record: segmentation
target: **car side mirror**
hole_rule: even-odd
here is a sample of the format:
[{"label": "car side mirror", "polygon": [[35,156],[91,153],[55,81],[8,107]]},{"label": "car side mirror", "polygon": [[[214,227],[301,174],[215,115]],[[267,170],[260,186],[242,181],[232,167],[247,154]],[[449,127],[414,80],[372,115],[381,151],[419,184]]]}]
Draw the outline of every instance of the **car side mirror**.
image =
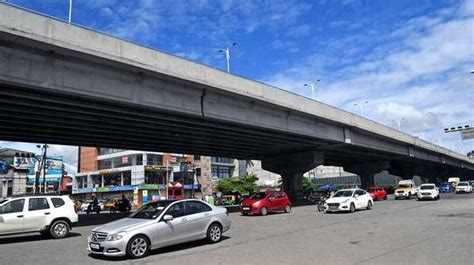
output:
[{"label": "car side mirror", "polygon": [[174,219],[172,215],[165,215],[163,218],[163,219],[165,222],[172,221]]},{"label": "car side mirror", "polygon": [[360,196],[358,195],[357,193],[354,197],[356,198]]}]

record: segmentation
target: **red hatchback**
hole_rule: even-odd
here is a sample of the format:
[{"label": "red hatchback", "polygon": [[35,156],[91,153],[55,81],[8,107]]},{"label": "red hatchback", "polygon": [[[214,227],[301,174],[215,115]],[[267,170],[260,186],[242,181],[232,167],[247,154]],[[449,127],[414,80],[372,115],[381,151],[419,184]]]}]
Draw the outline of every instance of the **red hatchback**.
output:
[{"label": "red hatchback", "polygon": [[265,192],[260,192],[256,193],[249,198],[243,201],[240,205],[240,210],[243,215],[254,214],[258,214],[265,215],[270,212],[278,212],[283,211],[289,213],[291,210],[291,203],[286,193],[279,191],[267,191]]},{"label": "red hatchback", "polygon": [[381,200],[381,199],[385,200],[387,199],[387,195],[386,191],[382,188],[378,186],[372,186],[374,187],[369,187],[367,191],[373,198],[375,200]]}]

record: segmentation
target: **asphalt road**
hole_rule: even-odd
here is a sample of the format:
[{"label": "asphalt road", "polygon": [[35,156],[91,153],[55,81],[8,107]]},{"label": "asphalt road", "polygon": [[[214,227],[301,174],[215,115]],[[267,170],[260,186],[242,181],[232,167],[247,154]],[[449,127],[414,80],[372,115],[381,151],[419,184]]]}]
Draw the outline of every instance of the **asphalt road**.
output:
[{"label": "asphalt road", "polygon": [[135,260],[103,258],[89,255],[86,249],[86,238],[94,226],[119,216],[106,214],[88,216],[81,216],[81,224],[73,229],[73,235],[69,238],[61,240],[44,239],[36,234],[24,236],[0,237],[0,264],[155,264],[299,264],[474,264],[474,194],[447,195],[443,194],[440,201],[394,200],[390,198],[386,201],[376,202],[372,211],[359,211],[353,214],[338,213],[334,214],[325,214],[317,212],[315,206],[295,207],[291,214],[271,214],[265,217],[255,216],[242,216],[237,213],[231,213],[232,227],[221,243],[210,245],[201,241],[170,247],[152,252],[147,258]]}]

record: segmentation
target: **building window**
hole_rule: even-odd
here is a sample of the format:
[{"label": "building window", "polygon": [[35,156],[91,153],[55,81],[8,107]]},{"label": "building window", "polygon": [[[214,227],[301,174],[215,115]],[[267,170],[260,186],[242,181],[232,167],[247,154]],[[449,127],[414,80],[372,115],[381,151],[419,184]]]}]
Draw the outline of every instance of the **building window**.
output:
[{"label": "building window", "polygon": [[229,178],[231,175],[231,167],[221,166],[212,166],[211,171],[212,179],[220,179]]},{"label": "building window", "polygon": [[147,154],[147,165],[162,165],[163,161],[163,156],[161,155],[151,154]]},{"label": "building window", "polygon": [[99,148],[99,155],[113,154],[114,153],[126,151],[126,149],[121,149],[105,148]]},{"label": "building window", "polygon": [[219,163],[232,164],[232,159],[223,157],[211,157],[211,162],[214,163]]}]

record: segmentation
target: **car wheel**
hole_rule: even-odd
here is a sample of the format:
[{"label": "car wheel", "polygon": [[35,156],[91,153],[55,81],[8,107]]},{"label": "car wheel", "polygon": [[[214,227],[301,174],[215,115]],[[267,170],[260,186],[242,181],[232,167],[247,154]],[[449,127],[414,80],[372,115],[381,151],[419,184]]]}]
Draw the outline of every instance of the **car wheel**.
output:
[{"label": "car wheel", "polygon": [[398,200],[398,197],[393,198],[396,200]]},{"label": "car wheel", "polygon": [[370,210],[372,209],[372,201],[369,200],[367,204],[367,208],[365,209]]},{"label": "car wheel", "polygon": [[385,195],[383,199],[383,200],[387,200],[387,195]]},{"label": "car wheel", "polygon": [[242,215],[247,216],[249,214],[247,213],[242,213]]},{"label": "car wheel", "polygon": [[61,239],[67,237],[69,234],[70,229],[69,225],[66,221],[62,220],[57,220],[59,221],[56,221],[50,226],[49,233],[50,236],[55,239]]},{"label": "car wheel", "polygon": [[285,211],[284,209],[285,213],[290,213],[291,211],[291,206],[290,205],[286,205],[285,207]]},{"label": "car wheel", "polygon": [[350,208],[350,212],[353,213],[355,212],[355,207],[354,203],[351,203]]},{"label": "car wheel", "polygon": [[262,216],[263,216],[267,215],[268,211],[266,207],[262,207],[260,212]]},{"label": "car wheel", "polygon": [[219,242],[222,238],[222,230],[221,226],[217,223],[214,223],[209,226],[207,233],[207,238],[210,243],[215,243]]},{"label": "car wheel", "polygon": [[148,239],[144,236],[140,235],[137,235],[130,239],[127,245],[127,254],[130,258],[135,259],[141,258],[146,256],[148,253],[150,248]]}]

